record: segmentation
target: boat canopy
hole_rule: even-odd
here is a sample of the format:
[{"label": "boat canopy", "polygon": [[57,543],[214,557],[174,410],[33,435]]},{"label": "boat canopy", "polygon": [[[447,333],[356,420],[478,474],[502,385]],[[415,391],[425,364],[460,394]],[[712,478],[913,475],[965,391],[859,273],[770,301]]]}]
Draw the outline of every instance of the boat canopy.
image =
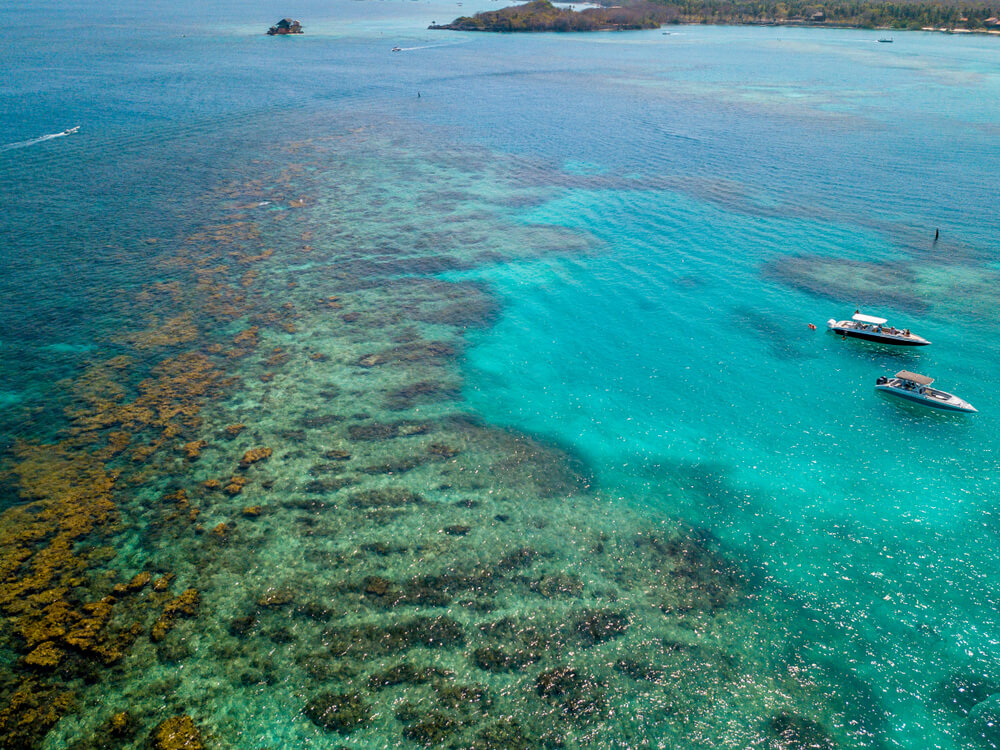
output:
[{"label": "boat canopy", "polygon": [[935,379],[905,370],[897,372],[895,377],[917,383],[917,384],[925,386],[929,385],[934,382]]},{"label": "boat canopy", "polygon": [[857,313],[852,316],[852,319],[859,322],[877,325],[882,325],[886,323],[887,319],[880,318]]}]

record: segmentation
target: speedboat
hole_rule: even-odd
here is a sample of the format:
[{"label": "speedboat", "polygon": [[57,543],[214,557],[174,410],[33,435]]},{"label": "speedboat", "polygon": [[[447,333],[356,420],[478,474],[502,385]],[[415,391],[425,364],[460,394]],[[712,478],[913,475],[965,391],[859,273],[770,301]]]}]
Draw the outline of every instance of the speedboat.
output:
[{"label": "speedboat", "polygon": [[904,370],[898,372],[892,377],[880,376],[876,382],[876,390],[926,406],[943,410],[968,413],[978,412],[971,404],[952,394],[929,387],[935,379]]},{"label": "speedboat", "polygon": [[879,38],[878,41],[880,43],[893,43],[893,39],[891,38]]},{"label": "speedboat", "polygon": [[69,135],[77,132],[80,128],[80,126],[76,126],[65,130],[60,134],[63,135]]},{"label": "speedboat", "polygon": [[911,333],[909,329],[899,329],[886,325],[887,319],[866,315],[856,312],[851,319],[838,321],[832,318],[827,321],[827,328],[842,336],[848,336],[892,345],[923,346],[930,344],[928,340]]},{"label": "speedboat", "polygon": [[390,50],[393,52],[398,52],[402,51],[402,50],[399,46],[395,46]]}]

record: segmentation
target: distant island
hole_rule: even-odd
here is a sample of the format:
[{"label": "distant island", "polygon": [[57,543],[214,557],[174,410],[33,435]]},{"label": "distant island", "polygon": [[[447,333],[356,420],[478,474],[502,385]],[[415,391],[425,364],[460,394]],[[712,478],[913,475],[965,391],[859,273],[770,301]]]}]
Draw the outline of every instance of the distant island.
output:
[{"label": "distant island", "polygon": [[267,35],[277,35],[302,34],[303,32],[300,22],[289,18],[284,18],[268,29]]},{"label": "distant island", "polygon": [[534,0],[525,4],[505,8],[495,11],[482,12],[470,17],[461,17],[446,25],[430,25],[430,29],[445,29],[469,31],[517,32],[522,31],[559,31],[630,30],[656,28],[667,21],[661,18],[665,6],[655,6],[650,3],[641,3],[624,7],[608,7],[588,8],[579,12],[563,8],[557,8],[548,0]]},{"label": "distant island", "polygon": [[959,0],[834,0],[823,4],[801,0],[626,0],[623,5],[603,5],[578,11],[556,7],[548,0],[534,0],[528,3],[457,18],[449,24],[433,24],[428,28],[468,31],[516,32],[625,30],[648,29],[670,24],[777,25],[940,31],[958,33],[974,32],[1000,34],[1000,9],[978,2],[963,3]]}]

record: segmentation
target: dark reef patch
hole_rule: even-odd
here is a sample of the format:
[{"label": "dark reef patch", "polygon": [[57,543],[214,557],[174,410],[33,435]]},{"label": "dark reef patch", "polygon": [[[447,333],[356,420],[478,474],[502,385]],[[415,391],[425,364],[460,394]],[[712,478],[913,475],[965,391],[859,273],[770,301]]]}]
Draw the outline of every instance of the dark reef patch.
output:
[{"label": "dark reef patch", "polygon": [[366,442],[379,441],[398,437],[400,433],[398,424],[374,423],[361,425],[350,425],[348,428],[348,436],[350,440],[357,442]]},{"label": "dark reef patch", "polygon": [[522,648],[515,648],[511,650],[506,650],[493,646],[484,646],[474,650],[472,657],[473,663],[482,670],[492,672],[501,672],[518,670],[540,660],[543,655],[541,651],[533,651]]},{"label": "dark reef patch", "polygon": [[971,709],[966,723],[963,728],[963,733],[969,740],[971,745],[982,750],[996,750],[1000,745],[1000,695],[995,695],[978,703]]},{"label": "dark reef patch", "polygon": [[625,633],[629,625],[629,618],[621,613],[602,610],[584,610],[578,617],[574,624],[574,629],[584,647],[590,647],[620,636]]},{"label": "dark reef patch", "polygon": [[689,536],[677,536],[663,537],[656,533],[639,534],[633,542],[636,548],[643,549],[654,569],[671,584],[658,604],[665,613],[683,615],[689,612],[703,612],[711,614],[735,604],[746,588],[746,582],[742,572],[730,562],[707,546],[693,531]]},{"label": "dark reef patch", "polygon": [[911,265],[906,263],[877,263],[815,255],[804,255],[771,261],[762,268],[764,277],[778,281],[786,285],[842,304],[844,299],[863,306],[900,308],[915,314],[925,313],[928,305],[916,289],[914,272]]},{"label": "dark reef patch", "polygon": [[465,640],[465,634],[461,624],[446,616],[432,617],[419,617],[408,620],[396,621],[384,627],[371,624],[332,629],[324,633],[324,640],[328,644],[330,653],[336,657],[366,658],[371,656],[396,654],[418,646],[440,648],[462,644]]},{"label": "dark reef patch", "polygon": [[419,494],[408,489],[392,486],[379,489],[373,489],[356,492],[350,495],[348,503],[357,508],[396,508],[425,503],[424,498]]},{"label": "dark reef patch", "polygon": [[347,418],[342,415],[330,414],[325,415],[315,415],[301,418],[298,423],[303,427],[309,429],[314,429],[328,427],[342,422]]},{"label": "dark reef patch", "polygon": [[974,706],[992,695],[1000,693],[1000,683],[984,675],[964,673],[955,673],[939,683],[934,693],[935,700],[950,710],[962,716],[967,716]]},{"label": "dark reef patch", "polygon": [[376,422],[365,424],[355,424],[348,427],[348,438],[355,442],[373,442],[402,437],[407,437],[425,434],[431,430],[431,424],[404,420],[391,423],[384,423]]},{"label": "dark reef patch", "polygon": [[439,747],[453,735],[461,729],[461,722],[442,712],[433,710],[422,713],[419,718],[407,725],[403,732],[404,737],[424,747]]},{"label": "dark reef patch", "polygon": [[669,673],[666,669],[659,667],[633,659],[621,659],[615,664],[617,670],[632,679],[646,681],[659,685],[664,685],[668,684],[670,677]]},{"label": "dark reef patch", "polygon": [[541,672],[537,677],[535,683],[537,695],[560,706],[567,715],[574,717],[582,717],[601,712],[606,708],[605,692],[602,686],[590,675],[573,667],[560,667]]},{"label": "dark reef patch", "polygon": [[385,402],[388,409],[398,411],[411,408],[419,404],[426,404],[457,399],[460,395],[460,391],[455,385],[427,380],[423,380],[391,391],[387,394]]},{"label": "dark reef patch", "polygon": [[836,744],[827,731],[820,723],[787,711],[781,711],[770,719],[767,725],[768,732],[774,740],[773,747],[777,750],[836,750]]},{"label": "dark reef patch", "polygon": [[419,467],[429,460],[426,455],[415,455],[409,456],[389,458],[361,469],[363,473],[371,475],[388,474],[402,474]]},{"label": "dark reef patch", "polygon": [[546,598],[567,597],[576,597],[582,593],[584,587],[583,583],[575,574],[555,573],[553,574],[543,575],[537,579],[529,580],[527,585],[531,591]]},{"label": "dark reef patch", "polygon": [[436,680],[443,680],[452,676],[451,672],[432,666],[419,668],[408,662],[403,662],[383,671],[370,675],[368,682],[369,689],[376,691],[401,685],[421,685]]},{"label": "dark reef patch", "polygon": [[371,717],[371,710],[358,693],[339,694],[329,693],[322,693],[309,700],[304,709],[305,715],[316,725],[326,730],[347,734],[368,722]]},{"label": "dark reef patch", "polygon": [[519,722],[512,717],[505,717],[479,730],[477,737],[477,743],[474,747],[478,750],[528,750],[540,746],[538,742],[530,739],[524,732]]},{"label": "dark reef patch", "polygon": [[465,711],[474,710],[484,712],[488,710],[493,704],[487,688],[482,685],[455,684],[450,682],[439,682],[436,686],[436,690],[438,702],[443,708],[459,711]]},{"label": "dark reef patch", "polygon": [[[793,343],[795,339],[794,331],[790,330],[786,320],[766,313],[756,308],[744,307],[734,310],[732,321],[735,330],[750,332],[755,335],[768,346],[777,360],[788,361],[802,359],[807,356]],[[807,329],[803,326],[803,330],[799,332],[804,339]]]}]

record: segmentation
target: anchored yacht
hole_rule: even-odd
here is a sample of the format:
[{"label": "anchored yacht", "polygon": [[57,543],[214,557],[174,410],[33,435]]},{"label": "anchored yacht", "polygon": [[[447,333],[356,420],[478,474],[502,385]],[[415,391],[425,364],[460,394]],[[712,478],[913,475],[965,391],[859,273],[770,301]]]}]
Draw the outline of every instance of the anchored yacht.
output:
[{"label": "anchored yacht", "polygon": [[935,380],[929,377],[903,370],[898,372],[892,377],[880,376],[876,382],[876,390],[916,403],[933,408],[956,412],[973,413],[978,412],[970,403],[952,394],[929,387]]},{"label": "anchored yacht", "polygon": [[893,345],[918,346],[924,346],[932,343],[926,339],[911,333],[909,329],[899,329],[893,326],[887,326],[887,319],[866,315],[856,312],[851,319],[838,321],[832,318],[826,322],[829,329],[840,335],[863,339]]}]

